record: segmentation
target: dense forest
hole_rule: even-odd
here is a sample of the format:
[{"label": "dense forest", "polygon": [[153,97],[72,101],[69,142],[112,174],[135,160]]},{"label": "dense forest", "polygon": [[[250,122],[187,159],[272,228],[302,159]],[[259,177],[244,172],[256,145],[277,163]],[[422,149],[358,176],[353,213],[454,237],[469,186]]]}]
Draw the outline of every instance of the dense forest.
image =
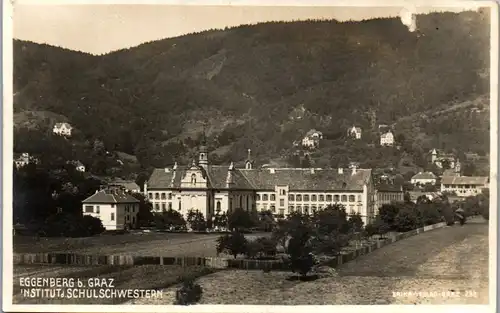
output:
[{"label": "dense forest", "polygon": [[[489,114],[488,110],[489,78],[489,15],[487,11],[458,13],[438,13],[417,16],[418,32],[410,32],[397,17],[342,23],[335,21],[274,22],[209,31],[146,43],[136,47],[97,56],[46,45],[16,40],[14,44],[14,74],[15,152],[29,152],[35,155],[46,154],[45,159],[64,158],[80,159],[96,175],[127,175],[178,162],[190,162],[202,132],[206,131],[213,162],[242,161],[249,147],[260,164],[293,154],[292,143],[312,128],[320,129],[328,140],[311,156],[313,165],[335,166],[358,160],[362,165],[383,167],[396,164],[401,158],[401,150],[372,148],[369,144],[378,142],[377,124],[393,124],[406,153],[420,157],[433,147],[464,152],[475,151],[483,155],[489,152]],[[51,123],[63,117],[78,129],[73,139],[60,143],[50,135]],[[116,160],[106,155],[118,152],[135,160],[124,173],[108,172]],[[359,143],[345,143],[346,128],[354,124],[363,128],[363,140]],[[478,113],[469,109],[487,107]],[[456,105],[457,110],[446,111]],[[471,106],[460,106],[467,101]]]}]

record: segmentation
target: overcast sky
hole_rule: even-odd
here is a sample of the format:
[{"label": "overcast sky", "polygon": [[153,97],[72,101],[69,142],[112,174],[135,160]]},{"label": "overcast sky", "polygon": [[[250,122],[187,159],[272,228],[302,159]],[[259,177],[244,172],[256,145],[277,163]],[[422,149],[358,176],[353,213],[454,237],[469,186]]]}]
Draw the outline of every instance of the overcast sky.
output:
[{"label": "overcast sky", "polygon": [[[314,18],[336,19],[341,21],[370,19],[376,17],[399,16],[403,7],[345,7],[283,6],[279,7],[259,6],[226,6],[172,5],[162,4],[150,5],[118,4],[98,5],[32,4],[22,3],[15,4],[13,16],[13,34],[14,38],[48,44],[95,54],[100,54],[141,44],[145,42],[211,29],[270,21],[287,21]],[[437,8],[418,8],[416,13],[424,13]],[[460,11],[460,8],[448,8],[445,10]]]}]

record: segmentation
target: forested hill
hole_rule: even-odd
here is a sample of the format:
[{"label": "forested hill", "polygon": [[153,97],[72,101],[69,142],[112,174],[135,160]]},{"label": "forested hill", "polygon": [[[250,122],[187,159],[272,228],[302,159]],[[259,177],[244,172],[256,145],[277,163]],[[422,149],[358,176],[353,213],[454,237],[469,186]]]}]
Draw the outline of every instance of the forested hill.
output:
[{"label": "forested hill", "polygon": [[[174,160],[187,162],[205,122],[210,146],[219,161],[244,159],[247,147],[263,159],[273,158],[292,146],[292,142],[313,127],[332,137],[345,133],[346,127],[356,123],[368,136],[378,123],[391,124],[406,116],[429,111],[460,101],[472,100],[489,92],[489,17],[487,11],[422,15],[417,17],[418,32],[409,32],[397,17],[345,23],[332,21],[276,22],[203,32],[149,43],[101,56],[95,56],[22,41],[14,41],[14,108],[16,113],[28,110],[36,117],[37,111],[50,112],[64,116],[74,125],[85,139],[101,139],[108,150],[122,151],[137,156],[143,167],[168,165]],[[453,129],[437,143],[432,141],[440,127],[418,128],[427,145],[445,145],[449,148],[462,148],[468,144],[488,150],[488,134],[468,136]],[[15,149],[27,150],[22,143]]]}]

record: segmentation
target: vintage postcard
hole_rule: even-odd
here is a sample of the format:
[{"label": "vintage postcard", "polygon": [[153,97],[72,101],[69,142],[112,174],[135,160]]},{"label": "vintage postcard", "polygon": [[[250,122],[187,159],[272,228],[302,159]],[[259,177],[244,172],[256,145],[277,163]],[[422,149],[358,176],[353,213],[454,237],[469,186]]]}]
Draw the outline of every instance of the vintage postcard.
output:
[{"label": "vintage postcard", "polygon": [[3,90],[3,161],[3,310],[23,312],[200,312],[357,311],[417,310],[494,312],[496,303],[498,75],[498,9],[495,2],[357,2],[309,1],[297,2],[220,1],[128,3],[4,1]]}]

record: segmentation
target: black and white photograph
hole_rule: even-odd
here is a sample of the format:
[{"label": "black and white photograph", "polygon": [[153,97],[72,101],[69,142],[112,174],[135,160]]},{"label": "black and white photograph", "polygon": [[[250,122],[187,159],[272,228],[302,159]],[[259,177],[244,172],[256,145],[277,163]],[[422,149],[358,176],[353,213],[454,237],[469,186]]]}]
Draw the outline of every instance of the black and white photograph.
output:
[{"label": "black and white photograph", "polygon": [[274,310],[293,311],[299,305],[315,306],[313,310],[341,305],[358,306],[360,310],[384,306],[453,305],[478,312],[495,311],[497,225],[496,202],[498,106],[498,14],[496,2],[482,1],[410,6],[407,1],[384,6],[373,1],[341,6],[332,3],[311,4],[203,3],[86,3],[23,1],[10,3],[10,28],[4,28],[4,120],[3,135],[4,311],[67,312],[81,309],[90,312],[143,312],[142,306],[160,310],[205,312],[213,305],[227,305],[233,312]]}]

